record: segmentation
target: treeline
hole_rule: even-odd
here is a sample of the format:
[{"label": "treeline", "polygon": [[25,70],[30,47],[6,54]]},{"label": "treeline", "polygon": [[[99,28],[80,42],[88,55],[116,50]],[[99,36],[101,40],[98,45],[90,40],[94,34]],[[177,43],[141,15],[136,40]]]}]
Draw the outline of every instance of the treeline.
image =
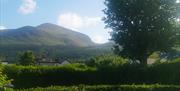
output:
[{"label": "treeline", "polygon": [[84,47],[67,46],[47,46],[27,45],[0,45],[0,50],[1,48],[0,55],[1,56],[11,63],[16,63],[19,56],[22,52],[25,52],[29,50],[31,51],[37,56],[45,55],[48,58],[55,60],[57,58],[67,58],[71,59],[76,58],[82,58],[84,59],[89,58],[95,56],[101,55],[103,54],[112,53],[111,51],[111,47],[109,46],[100,46]]},{"label": "treeline", "polygon": [[[119,63],[118,65],[115,63],[107,63],[109,62],[107,58],[102,58],[103,61],[98,62],[100,63],[95,62],[94,66],[92,66],[84,64],[72,64],[61,66],[55,66],[51,67],[45,66],[19,66],[13,65],[5,66],[3,70],[5,70],[2,72],[7,75],[9,79],[13,79],[12,84],[13,84],[15,88],[24,88],[39,87],[43,87],[61,85],[67,85],[65,86],[83,84],[88,85],[109,84],[116,84],[114,85],[121,84],[157,84],[155,83],[164,84],[170,84],[179,85],[180,83],[180,70],[179,72],[180,66],[180,59],[177,59],[171,62],[157,63],[158,64],[148,65],[144,65],[136,64],[128,62],[124,62],[121,58],[118,59]],[[107,64],[106,66],[104,65],[99,65],[99,63],[101,64]],[[95,61],[100,60],[100,59],[95,59]]]}]

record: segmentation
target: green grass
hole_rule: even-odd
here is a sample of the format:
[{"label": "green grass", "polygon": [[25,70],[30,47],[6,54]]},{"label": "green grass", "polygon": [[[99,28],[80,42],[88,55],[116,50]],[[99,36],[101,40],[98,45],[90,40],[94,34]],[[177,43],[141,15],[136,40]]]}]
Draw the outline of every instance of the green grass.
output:
[{"label": "green grass", "polygon": [[75,86],[68,86],[70,87],[64,86],[54,86],[43,88],[40,87],[27,89],[17,89],[14,91],[180,91],[180,85],[160,85],[156,84],[154,85],[101,85],[87,86],[83,85]]}]

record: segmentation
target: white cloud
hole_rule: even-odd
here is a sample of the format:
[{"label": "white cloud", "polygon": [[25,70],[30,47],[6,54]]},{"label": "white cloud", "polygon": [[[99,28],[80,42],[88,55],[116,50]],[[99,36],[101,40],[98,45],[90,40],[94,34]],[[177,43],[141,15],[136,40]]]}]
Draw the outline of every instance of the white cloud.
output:
[{"label": "white cloud", "polygon": [[176,3],[180,3],[180,0],[176,0]]},{"label": "white cloud", "polygon": [[99,43],[100,44],[108,42],[108,37],[107,37],[109,34],[103,32],[106,32],[106,30],[104,30],[103,21],[101,21],[101,17],[97,16],[98,17],[81,16],[75,13],[62,13],[64,14],[60,14],[57,21],[58,25],[74,30],[88,35],[95,43]]},{"label": "white cloud", "polygon": [[107,39],[101,35],[94,35],[96,36],[92,37],[92,40],[96,43],[103,44],[101,43],[106,43],[107,41]]},{"label": "white cloud", "polygon": [[6,29],[6,27],[2,26],[0,26],[0,31]]},{"label": "white cloud", "polygon": [[75,29],[77,29],[83,26],[83,19],[79,16],[76,14],[70,13],[67,13],[59,15],[58,20],[58,25],[68,28]]},{"label": "white cloud", "polygon": [[180,18],[179,18],[175,21],[180,22]]},{"label": "white cloud", "polygon": [[21,13],[26,15],[27,14],[33,13],[35,10],[37,6],[37,4],[35,0],[23,0],[23,2],[21,6],[19,7],[18,11]]},{"label": "white cloud", "polygon": [[101,23],[101,18],[99,17],[84,17],[84,25],[85,27],[96,26],[100,21]]},{"label": "white cloud", "polygon": [[96,26],[101,20],[101,18],[99,17],[90,17],[84,16],[86,17],[82,16],[81,16],[75,13],[67,13],[59,15],[57,23],[58,23],[58,25],[68,28],[75,30],[79,30],[80,28]]}]

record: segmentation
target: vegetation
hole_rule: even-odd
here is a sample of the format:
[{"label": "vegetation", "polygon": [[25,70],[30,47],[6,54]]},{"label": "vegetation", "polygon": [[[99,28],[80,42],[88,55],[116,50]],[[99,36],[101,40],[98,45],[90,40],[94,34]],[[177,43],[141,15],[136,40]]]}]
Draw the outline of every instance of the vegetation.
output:
[{"label": "vegetation", "polygon": [[[50,67],[46,66],[18,66],[14,65],[6,66],[4,69],[4,73],[6,73],[8,77],[14,79],[12,83],[15,87],[16,88],[25,88],[41,86],[41,87],[45,87],[53,85],[69,85],[81,83],[88,82],[88,77],[92,75],[91,73],[95,72],[95,68],[87,67],[86,65],[80,64],[71,64],[73,65],[59,66]],[[24,82],[29,82],[25,84]]]},{"label": "vegetation", "polygon": [[9,62],[13,63],[17,62],[16,57],[17,59],[17,53],[20,52],[30,50],[32,51],[38,56],[44,55],[44,53],[47,53],[46,57],[50,59],[63,58],[86,58],[94,56],[101,55],[105,53],[110,53],[111,51],[111,46],[113,45],[105,44],[99,45],[92,42],[90,38],[87,35],[64,28],[57,25],[46,23],[38,26],[37,27],[27,26],[16,29],[8,29],[8,31],[0,31],[0,38],[4,38],[1,41],[0,47],[1,51],[0,50],[0,55],[4,56]]},{"label": "vegetation", "polygon": [[74,59],[74,58],[78,59],[82,58],[80,59],[87,59],[91,57],[101,55],[107,53],[112,53],[111,50],[111,45],[106,46],[106,44],[103,45],[90,47],[81,47],[65,46],[46,46],[44,45],[40,46],[36,45],[38,46],[34,45],[0,45],[0,50],[1,48],[0,55],[1,55],[5,57],[6,57],[7,61],[11,62],[12,63],[16,63],[17,61],[17,56],[18,58],[17,53],[20,52],[21,52],[29,50],[33,51],[36,56],[40,56],[45,54],[43,53],[49,53],[45,55],[47,57],[45,58],[53,59],[53,60],[57,58],[63,58]]},{"label": "vegetation", "polygon": [[41,87],[35,88],[25,89],[17,90],[14,91],[179,91],[180,87],[180,86],[172,85],[160,85],[157,84],[153,85],[104,85],[88,86],[83,85],[75,86],[71,86],[67,87],[63,86],[53,86],[45,88],[39,88]]},{"label": "vegetation", "polygon": [[116,45],[114,47],[115,53],[124,57],[127,57],[135,61],[139,61],[143,64],[147,64],[147,58],[153,53],[159,51],[163,53],[167,52],[177,45],[179,45],[179,43],[177,44],[179,34],[180,30],[179,29],[176,25],[176,21],[178,18],[177,14],[178,15],[180,7],[180,3],[176,3],[176,0],[106,0],[105,3],[107,7],[104,11],[105,15],[107,16],[103,19],[107,25],[107,27],[111,28],[113,31],[111,34],[112,38],[111,40],[115,41]]},{"label": "vegetation", "polygon": [[[22,66],[10,65],[5,66],[3,73],[7,73],[6,74],[10,79],[14,79],[12,83],[15,87],[16,88],[24,88],[39,87],[37,86],[43,87],[61,85],[67,85],[65,86],[82,84],[89,85],[110,84],[116,84],[114,85],[121,84],[157,84],[155,83],[164,84],[171,84],[178,85],[180,84],[180,80],[179,75],[180,75],[180,71],[178,70],[180,66],[180,60],[178,59],[175,60],[171,62],[158,63],[153,65],[146,66],[137,64],[125,63],[118,59],[118,60],[115,61],[120,61],[120,65],[114,65],[112,60],[112,63],[108,63],[106,66],[102,65],[101,66],[96,64],[94,64],[98,66],[88,66],[84,64],[72,64],[61,66]],[[106,60],[104,59],[106,58],[99,59],[97,57],[95,61],[99,64],[100,63],[104,63],[102,64],[106,63]],[[105,63],[102,62],[102,59],[105,60]],[[29,82],[25,84],[24,82]],[[109,58],[108,56],[107,59]],[[100,62],[97,61],[99,60]]]},{"label": "vegetation", "polygon": [[24,52],[24,53],[20,55],[19,64],[22,65],[26,66],[29,65],[35,65],[35,56],[32,51],[28,51]]},{"label": "vegetation", "polygon": [[[26,26],[15,29],[10,29],[7,31],[0,31],[0,37],[3,37],[3,40],[1,40],[1,45],[21,45],[25,45],[23,46],[30,45],[38,45],[55,46],[57,45],[62,46],[72,46],[87,47],[95,44],[93,44],[93,43],[87,35],[64,28],[60,26],[48,23],[46,23],[35,27],[31,26]],[[11,31],[12,30],[14,31]]]},{"label": "vegetation", "polygon": [[[180,22],[177,22],[180,14],[180,3],[176,3],[176,0],[105,0],[106,9],[104,9],[105,16],[104,21],[107,27],[112,29],[111,35],[111,39],[113,42],[102,44],[94,44],[88,36],[56,25],[47,23],[35,27],[27,26],[16,29],[5,29],[8,31],[0,31],[0,37],[2,37],[0,48],[0,61],[9,62],[15,61],[13,64],[0,63],[0,91],[78,91],[180,91],[180,35]],[[150,61],[159,60],[154,63],[147,65],[147,59],[149,58],[153,59]],[[114,44],[114,51],[115,55],[111,53],[111,48]],[[17,59],[16,57],[18,52],[23,52]],[[163,57],[168,61],[160,61]],[[46,65],[53,65],[51,66],[44,66]],[[31,50],[33,51],[26,51]]]},{"label": "vegetation", "polygon": [[92,57],[90,60],[84,61],[88,66],[99,67],[97,68],[106,67],[115,67],[129,63],[128,59],[125,59],[117,55],[111,55],[113,54],[109,55],[111,54],[107,55],[103,55],[95,57]]},{"label": "vegetation", "polygon": [[7,87],[5,87],[11,83],[11,80],[8,80],[7,76],[4,74],[2,74],[2,65],[0,65],[0,91],[3,91],[7,89]]}]

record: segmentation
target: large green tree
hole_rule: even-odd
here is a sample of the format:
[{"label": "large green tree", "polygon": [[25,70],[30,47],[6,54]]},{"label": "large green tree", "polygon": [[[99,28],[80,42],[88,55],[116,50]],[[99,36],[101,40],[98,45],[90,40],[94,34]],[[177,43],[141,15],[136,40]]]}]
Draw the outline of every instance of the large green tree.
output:
[{"label": "large green tree", "polygon": [[174,24],[178,22],[178,16],[180,17],[179,13],[180,11],[180,4],[179,2],[178,4],[176,0],[105,0],[105,4],[107,8],[103,10],[106,15],[104,19],[106,26],[112,29],[111,36],[112,36],[111,40],[115,41],[116,45],[114,47],[115,53],[120,55],[124,57],[127,57],[135,61],[139,60],[138,61],[143,64],[147,64],[147,60],[148,58],[153,52],[158,51],[163,52],[163,53],[167,52],[175,45],[179,31],[176,24]]},{"label": "large green tree", "polygon": [[22,65],[26,66],[29,65],[35,65],[35,56],[33,52],[31,51],[27,51],[25,52],[20,55],[19,64]]}]

